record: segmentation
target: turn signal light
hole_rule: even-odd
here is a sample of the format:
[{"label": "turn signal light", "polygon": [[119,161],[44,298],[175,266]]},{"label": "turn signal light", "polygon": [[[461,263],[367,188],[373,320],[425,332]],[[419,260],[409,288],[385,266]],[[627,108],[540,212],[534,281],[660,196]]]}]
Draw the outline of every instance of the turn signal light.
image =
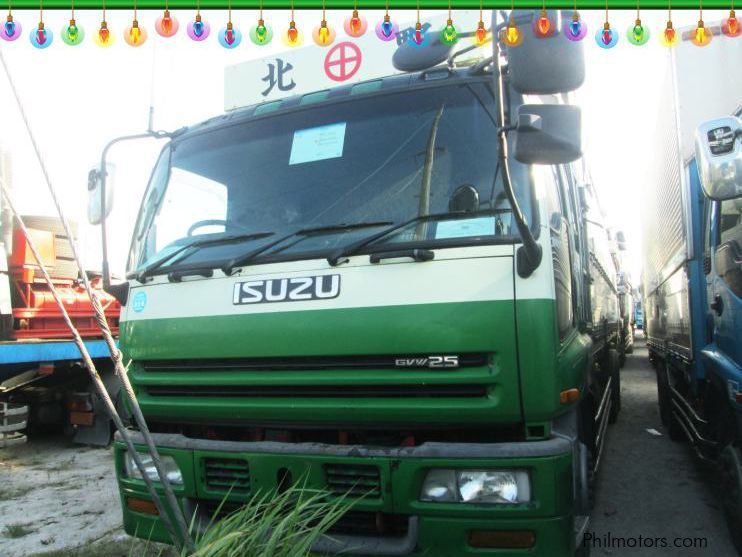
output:
[{"label": "turn signal light", "polygon": [[127,508],[133,511],[154,516],[157,516],[159,513],[154,503],[150,501],[134,498],[127,498],[126,502]]},{"label": "turn signal light", "polygon": [[579,400],[580,393],[578,389],[574,388],[560,392],[560,402],[562,405],[571,404]]}]

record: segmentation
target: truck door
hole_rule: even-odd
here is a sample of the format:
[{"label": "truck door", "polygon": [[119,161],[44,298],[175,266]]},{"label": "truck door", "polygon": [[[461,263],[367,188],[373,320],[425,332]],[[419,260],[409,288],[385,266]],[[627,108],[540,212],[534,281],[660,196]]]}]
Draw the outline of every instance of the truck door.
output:
[{"label": "truck door", "polygon": [[[709,290],[709,310],[713,323],[713,338],[720,352],[739,367],[742,360],[742,346],[739,341],[742,324],[742,198],[713,203],[710,217],[711,223],[709,235],[711,271],[708,276]],[[737,390],[742,389],[740,385]]]}]

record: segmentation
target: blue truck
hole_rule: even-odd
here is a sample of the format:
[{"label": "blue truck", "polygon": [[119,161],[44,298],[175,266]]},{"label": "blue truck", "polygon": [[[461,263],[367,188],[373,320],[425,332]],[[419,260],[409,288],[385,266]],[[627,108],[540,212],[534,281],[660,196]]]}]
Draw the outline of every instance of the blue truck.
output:
[{"label": "blue truck", "polygon": [[[78,442],[105,445],[111,441],[111,425],[102,403],[95,393],[79,352],[32,254],[27,239],[15,222],[9,208],[0,201],[0,448],[25,442],[27,429],[65,431]],[[117,397],[118,389],[107,345],[102,339],[93,315],[93,307],[80,282],[80,273],[70,248],[75,238],[68,238],[59,219],[47,216],[21,215],[57,291],[64,301],[69,315],[85,342],[92,358],[96,359],[103,380],[112,396]],[[98,288],[101,301],[108,314],[110,327],[117,332],[120,306],[114,298],[102,290],[102,284],[96,273],[86,272],[91,280]],[[9,191],[12,187],[11,159],[8,152],[0,152],[0,180]],[[22,195],[20,188],[10,193]],[[76,228],[72,225],[72,235],[76,234]]]},{"label": "blue truck", "polygon": [[[731,41],[719,40],[713,45],[714,52],[697,53],[685,34],[684,39],[671,57],[665,81],[667,95],[658,111],[661,155],[657,161],[644,216],[644,320],[650,359],[656,368],[660,418],[672,440],[689,442],[700,458],[715,464],[730,533],[738,551],[742,554],[742,146],[742,77],[728,73],[725,69],[742,66],[742,49]],[[713,93],[707,95],[697,83],[714,83]]]}]

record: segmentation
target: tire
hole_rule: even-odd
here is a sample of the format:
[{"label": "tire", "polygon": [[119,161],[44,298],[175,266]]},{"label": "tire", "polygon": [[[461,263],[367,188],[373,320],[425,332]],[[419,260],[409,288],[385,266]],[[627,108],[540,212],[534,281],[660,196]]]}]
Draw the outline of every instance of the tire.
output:
[{"label": "tire", "polygon": [[718,460],[723,508],[732,540],[737,552],[742,556],[742,451],[738,445],[730,443],[722,451]]},{"label": "tire", "polygon": [[628,346],[625,351],[626,354],[633,354],[634,350],[634,347],[633,340]]},{"label": "tire", "polygon": [[615,424],[621,409],[621,395],[620,358],[618,351],[610,348],[608,358],[612,387],[611,402],[612,402],[608,420],[608,424]]},{"label": "tire", "polygon": [[679,442],[685,441],[687,438],[683,429],[674,414],[672,408],[672,395],[670,389],[668,377],[668,364],[664,361],[658,360],[656,369],[657,375],[658,404],[661,421],[672,441]]}]

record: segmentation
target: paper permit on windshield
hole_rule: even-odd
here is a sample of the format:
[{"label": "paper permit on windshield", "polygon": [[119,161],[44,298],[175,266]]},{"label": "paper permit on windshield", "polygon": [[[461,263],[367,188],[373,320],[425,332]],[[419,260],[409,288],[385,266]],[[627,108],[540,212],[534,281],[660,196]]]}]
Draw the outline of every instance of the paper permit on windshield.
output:
[{"label": "paper permit on windshield", "polygon": [[436,224],[435,235],[435,239],[444,239],[468,237],[481,236],[489,236],[495,234],[495,217],[491,216],[463,219],[457,219],[449,221],[441,221]]},{"label": "paper permit on windshield", "polygon": [[329,159],[342,157],[345,137],[346,123],[342,122],[323,126],[299,130],[294,132],[290,156],[289,165],[293,165]]}]

